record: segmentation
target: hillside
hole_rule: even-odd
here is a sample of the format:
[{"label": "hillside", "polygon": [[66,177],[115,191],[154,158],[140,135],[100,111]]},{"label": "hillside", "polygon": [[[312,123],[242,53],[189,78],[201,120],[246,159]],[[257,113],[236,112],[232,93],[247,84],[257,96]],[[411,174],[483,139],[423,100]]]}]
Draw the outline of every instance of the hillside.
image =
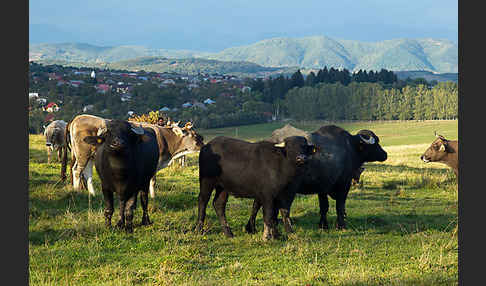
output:
[{"label": "hillside", "polygon": [[316,36],[296,39],[286,38],[278,38],[261,41],[252,45],[230,48],[210,57],[221,60],[245,60],[265,66],[297,66],[309,68],[319,68],[326,67],[345,68],[351,71],[361,70],[378,70],[385,69],[394,71],[403,70],[424,70],[444,73],[458,71],[458,46],[447,40],[419,39],[401,39],[378,42],[363,42],[347,40],[337,40],[323,36]]},{"label": "hillside", "polygon": [[242,70],[248,69],[248,62],[265,67],[296,67],[313,69],[326,67],[345,68],[351,71],[356,71],[360,69],[378,71],[384,69],[395,71],[408,71],[412,70],[427,71],[442,73],[458,73],[458,45],[448,40],[426,39],[399,39],[376,42],[365,42],[335,39],[323,36],[300,38],[276,38],[264,40],[250,45],[229,48],[217,53],[212,53],[183,50],[177,50],[155,49],[139,46],[100,47],[86,44],[67,43],[63,44],[37,44],[29,46],[29,56],[31,60],[62,60],[68,62],[83,62],[87,64],[100,63],[108,63],[127,64],[118,62],[143,57],[160,57],[174,59],[186,59],[191,58],[232,62],[233,69],[238,65],[243,65]]},{"label": "hillside", "polygon": [[191,74],[204,73],[211,74],[215,73],[224,74],[245,75],[254,74],[270,74],[274,72],[285,73],[295,72],[296,69],[264,67],[250,62],[222,61],[206,59],[186,58],[188,59],[170,59],[162,57],[142,57],[134,59],[115,62],[107,65],[109,68],[116,69],[137,70],[141,70],[159,72],[170,72],[182,74],[185,73]]},{"label": "hillside", "polygon": [[161,73],[165,72],[183,74],[196,74],[200,73],[207,74],[230,74],[243,77],[248,76],[266,76],[276,74],[285,74],[289,75],[295,72],[299,68],[295,67],[265,67],[248,62],[223,61],[204,59],[191,58],[183,59],[170,59],[163,57],[137,57],[137,58],[106,63],[98,61],[92,61],[88,62],[51,59],[46,59],[36,60],[37,63],[48,65],[54,64],[59,65],[77,67],[91,67],[95,68],[137,71],[156,72]]}]

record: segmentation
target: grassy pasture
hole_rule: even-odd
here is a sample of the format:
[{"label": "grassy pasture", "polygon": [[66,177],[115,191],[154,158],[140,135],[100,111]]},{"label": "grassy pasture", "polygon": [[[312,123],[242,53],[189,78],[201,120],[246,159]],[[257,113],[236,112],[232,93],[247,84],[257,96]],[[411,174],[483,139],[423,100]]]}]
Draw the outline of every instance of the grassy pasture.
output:
[{"label": "grassy pasture", "polygon": [[[29,281],[31,285],[458,285],[457,200],[458,188],[453,172],[441,164],[420,162],[419,157],[434,139],[434,129],[449,139],[457,139],[457,121],[424,121],[420,122],[358,122],[337,124],[353,133],[361,129],[371,129],[381,138],[381,144],[388,153],[388,160],[382,163],[367,163],[362,178],[363,185],[351,188],[346,205],[348,229],[341,231],[332,228],[327,231],[316,229],[319,220],[317,195],[297,196],[292,206],[291,215],[295,221],[295,233],[286,234],[280,224],[282,239],[263,243],[261,238],[263,226],[261,211],[256,219],[258,234],[250,235],[243,232],[253,201],[230,197],[227,208],[228,221],[235,235],[232,240],[223,236],[214,208],[208,205],[204,236],[192,233],[197,217],[198,176],[197,155],[189,156],[187,168],[171,167],[158,173],[158,183],[155,199],[149,201],[150,216],[154,223],[147,227],[137,226],[141,219],[141,207],[137,205],[134,234],[129,235],[117,230],[105,229],[104,225],[102,196],[100,192],[89,201],[87,191],[75,191],[69,186],[58,183],[60,163],[48,163],[42,135],[29,136]],[[271,131],[284,125],[283,123],[266,124],[209,130],[201,130],[206,142],[215,136],[224,135],[255,141],[269,136]],[[294,123],[294,126],[309,131],[317,129],[323,122]],[[329,222],[332,227],[336,221],[335,202],[330,198]],[[115,198],[114,223],[118,218],[118,202]],[[100,191],[100,182],[95,171],[95,187]]]}]

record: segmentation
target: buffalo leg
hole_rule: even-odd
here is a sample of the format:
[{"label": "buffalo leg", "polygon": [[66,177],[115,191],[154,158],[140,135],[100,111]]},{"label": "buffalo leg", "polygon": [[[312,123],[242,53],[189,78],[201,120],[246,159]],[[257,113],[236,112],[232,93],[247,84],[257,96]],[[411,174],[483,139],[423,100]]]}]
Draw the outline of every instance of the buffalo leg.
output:
[{"label": "buffalo leg", "polygon": [[349,182],[344,185],[344,188],[340,189],[343,191],[337,192],[338,193],[342,194],[342,195],[336,198],[336,203],[337,223],[337,228],[340,229],[344,229],[346,228],[346,224],[345,220],[346,216],[345,207],[345,202],[350,188],[351,182]]},{"label": "buffalo leg", "polygon": [[118,222],[117,223],[117,227],[121,229],[124,228],[125,224],[125,214],[126,200],[120,196],[119,214],[120,218]]},{"label": "buffalo leg", "polygon": [[134,193],[127,201],[125,205],[125,221],[126,221],[125,225],[125,229],[127,233],[132,233],[133,231],[133,223],[134,211],[136,207],[137,193]]},{"label": "buffalo leg", "polygon": [[283,223],[284,223],[285,230],[288,234],[293,232],[292,225],[290,217],[290,208],[295,197],[295,193],[294,192],[292,196],[291,192],[290,194],[288,194],[284,197],[277,199],[276,211],[275,216],[275,221],[278,222],[277,218],[278,212],[279,209],[281,214]]},{"label": "buffalo leg", "polygon": [[327,229],[329,228],[327,220],[327,213],[329,208],[329,204],[327,194],[323,193],[319,193],[318,195],[319,201],[320,213],[320,217],[319,228],[323,229]]},{"label": "buffalo leg", "polygon": [[288,233],[292,233],[293,231],[292,225],[290,217],[290,210],[286,208],[281,208],[280,210],[280,214],[281,214],[285,229],[286,232]]},{"label": "buffalo leg", "polygon": [[340,229],[344,229],[346,228],[346,224],[345,220],[346,216],[345,207],[345,198],[340,198],[336,200],[336,204],[337,220],[337,228]]},{"label": "buffalo leg", "polygon": [[252,234],[256,233],[256,228],[255,223],[256,217],[258,212],[261,207],[261,205],[256,198],[253,203],[252,211],[249,219],[247,224],[245,228],[247,232],[248,233]]},{"label": "buffalo leg", "polygon": [[143,210],[142,220],[141,224],[144,225],[150,225],[151,223],[148,213],[148,190],[146,189],[142,191],[140,196],[141,200],[142,212]]},{"label": "buffalo leg", "polygon": [[103,187],[103,192],[105,204],[104,217],[105,215],[105,224],[107,227],[111,227],[111,221],[114,210],[113,201],[113,192],[104,188]]},{"label": "buffalo leg", "polygon": [[263,240],[276,239],[279,235],[278,230],[276,226],[275,213],[275,209],[276,207],[272,199],[270,202],[267,202],[263,204],[263,213],[264,225]]},{"label": "buffalo leg", "polygon": [[215,196],[213,200],[213,206],[217,214],[224,233],[226,236],[230,238],[234,236],[230,228],[226,218],[225,211],[226,206],[228,199],[228,193],[223,190],[222,188],[218,187],[217,186]]},{"label": "buffalo leg", "polygon": [[212,191],[214,187],[212,182],[210,180],[204,179],[206,180],[200,180],[200,192],[198,198],[198,216],[197,223],[195,231],[202,234],[204,222],[206,214],[206,210]]}]

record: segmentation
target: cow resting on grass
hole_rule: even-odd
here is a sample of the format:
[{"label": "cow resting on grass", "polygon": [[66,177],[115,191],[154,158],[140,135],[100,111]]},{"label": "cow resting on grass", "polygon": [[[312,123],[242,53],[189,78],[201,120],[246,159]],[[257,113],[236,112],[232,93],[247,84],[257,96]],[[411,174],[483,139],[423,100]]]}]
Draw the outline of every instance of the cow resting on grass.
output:
[{"label": "cow resting on grass", "polygon": [[120,201],[120,219],[117,224],[118,227],[123,228],[128,232],[133,232],[133,212],[136,207],[137,194],[141,191],[141,203],[143,212],[141,225],[147,225],[151,223],[147,212],[149,184],[156,171],[159,155],[159,150],[155,133],[151,128],[134,127],[126,121],[118,120],[111,120],[107,122],[104,132],[100,135],[90,136],[83,137],[83,141],[88,144],[97,147],[95,158],[95,166],[100,178],[105,204],[105,225],[110,228],[112,215],[114,211],[113,202],[113,196],[115,192],[118,196]]},{"label": "cow resting on grass", "polygon": [[[200,191],[198,201],[198,215],[196,231],[202,232],[206,212],[206,208],[213,189],[217,189],[213,201],[213,205],[218,216],[224,233],[228,237],[234,237],[226,220],[225,211],[228,195],[245,198],[253,198],[263,206],[264,224],[263,240],[275,238],[279,235],[276,227],[278,210],[289,212],[296,192],[300,185],[302,178],[300,170],[307,160],[315,151],[314,145],[309,145],[305,138],[297,136],[286,138],[283,144],[276,145],[270,142],[261,142],[253,143],[222,136],[218,136],[202,147],[199,157],[199,173]],[[287,223],[284,222],[287,230]]]},{"label": "cow resting on grass", "polygon": [[[298,190],[298,194],[318,194],[320,211],[320,217],[319,228],[328,229],[327,214],[329,208],[328,195],[336,201],[337,223],[337,227],[341,229],[346,227],[345,218],[345,202],[353,179],[355,179],[363,163],[377,161],[381,162],[387,160],[387,154],[379,144],[379,139],[371,130],[360,130],[356,135],[352,135],[344,129],[334,125],[327,125],[320,128],[311,134],[311,142],[318,147],[319,152],[310,158],[303,171],[303,181]],[[246,226],[247,232],[252,233],[256,232],[255,223],[256,216],[261,204],[258,200],[254,200],[252,213]],[[281,213],[282,219],[290,224],[290,219],[287,212]]]},{"label": "cow resting on grass", "polygon": [[449,140],[445,138],[441,135],[435,134],[436,138],[434,141],[424,153],[420,158],[424,163],[435,162],[442,163],[450,167],[454,172],[457,179],[459,166],[458,163],[458,140]]},{"label": "cow resting on grass", "polygon": [[65,130],[66,126],[66,122],[62,120],[57,120],[52,122],[48,125],[44,127],[44,131],[43,135],[45,136],[47,151],[47,155],[48,159],[47,162],[50,163],[51,161],[51,152],[57,152],[58,161],[62,162],[62,153],[64,149],[65,151],[66,146],[64,138]]}]

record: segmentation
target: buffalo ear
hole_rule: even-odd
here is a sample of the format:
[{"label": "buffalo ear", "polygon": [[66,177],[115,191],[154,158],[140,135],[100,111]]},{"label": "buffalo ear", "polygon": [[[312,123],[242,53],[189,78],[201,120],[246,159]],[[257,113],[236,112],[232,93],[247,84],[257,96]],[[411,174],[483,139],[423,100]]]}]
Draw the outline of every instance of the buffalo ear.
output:
[{"label": "buffalo ear", "polygon": [[83,139],[84,142],[94,146],[98,146],[102,144],[105,140],[103,137],[97,136],[88,136],[84,138]]}]

